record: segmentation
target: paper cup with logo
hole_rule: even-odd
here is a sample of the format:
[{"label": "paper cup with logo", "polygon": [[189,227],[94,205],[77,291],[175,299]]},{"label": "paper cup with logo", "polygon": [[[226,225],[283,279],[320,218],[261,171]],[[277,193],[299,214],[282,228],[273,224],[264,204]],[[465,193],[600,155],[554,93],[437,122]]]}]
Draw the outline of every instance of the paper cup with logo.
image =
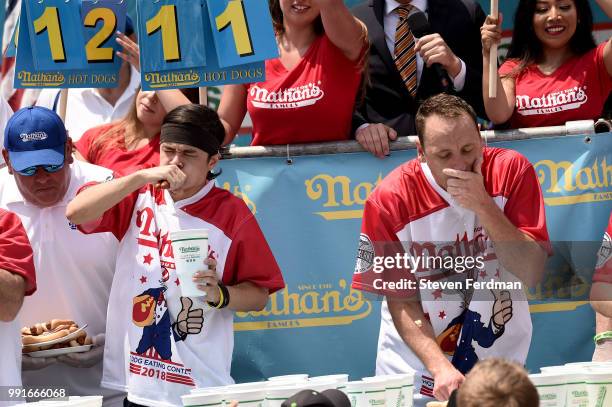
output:
[{"label": "paper cup with logo", "polygon": [[377,407],[375,406],[385,407],[386,402],[385,395],[385,384],[382,382],[367,382],[362,380],[357,382],[348,382],[344,390],[351,402],[351,407]]},{"label": "paper cup with logo", "polygon": [[187,395],[181,397],[184,406],[214,407],[223,407],[225,395],[222,393],[216,392],[202,392],[198,393],[194,393]]},{"label": "paper cup with logo", "polygon": [[264,407],[264,404],[266,396],[266,391],[262,385],[262,390],[254,390],[256,389],[247,390],[227,391],[224,396],[225,403],[228,405],[233,401],[237,401],[240,407]]},{"label": "paper cup with logo", "polygon": [[363,378],[362,380],[366,382],[379,382],[384,384],[385,388],[386,407],[411,407],[412,403],[414,378],[414,374],[397,374],[395,375],[382,375]]},{"label": "paper cup with logo", "polygon": [[608,371],[597,371],[595,370],[584,375],[589,401],[589,407],[603,407],[612,406],[612,372]]},{"label": "paper cup with logo", "polygon": [[185,230],[170,232],[169,239],[171,240],[177,276],[179,278],[181,293],[183,297],[201,297],[207,294],[198,288],[192,279],[194,274],[199,271],[205,270],[204,260],[208,257],[208,230],[204,229],[193,229],[189,230]]},{"label": "paper cup with logo", "polygon": [[539,374],[533,374],[528,376],[538,391],[541,407],[565,407],[566,403],[567,388],[566,383],[568,377],[564,374],[541,373]]}]

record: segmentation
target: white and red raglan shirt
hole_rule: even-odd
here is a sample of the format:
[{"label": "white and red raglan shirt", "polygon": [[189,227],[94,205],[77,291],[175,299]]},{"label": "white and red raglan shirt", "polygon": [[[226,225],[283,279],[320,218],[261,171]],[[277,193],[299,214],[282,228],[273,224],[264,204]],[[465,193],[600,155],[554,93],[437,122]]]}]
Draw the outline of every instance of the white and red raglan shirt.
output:
[{"label": "white and red raglan shirt", "polygon": [[[499,281],[520,283],[518,279],[499,263],[487,233],[474,212],[460,207],[444,189],[437,184],[428,166],[415,159],[403,164],[386,177],[367,200],[364,211],[357,263],[353,280],[353,288],[384,295],[415,299],[418,293],[425,316],[431,323],[440,347],[458,370],[465,373],[480,359],[491,357],[502,357],[524,363],[530,346],[532,328],[527,299],[522,289],[508,291],[483,289],[476,289],[466,281],[479,282]],[[533,166],[520,154],[511,150],[484,147],[482,171],[486,190],[505,215],[518,229],[538,243],[550,254],[550,245],[546,225],[543,198]],[[376,370],[376,375],[410,372],[415,371],[415,390],[426,397],[433,397],[433,377],[399,335],[394,325],[385,300],[382,307]],[[454,269],[434,263],[415,265],[408,269],[402,264],[375,271],[375,257],[392,256],[405,253],[416,259],[480,258],[479,267],[470,263],[471,269],[459,273]],[[504,300],[511,299],[511,319],[502,325],[494,324],[493,317],[496,299]],[[421,282],[452,282],[460,284],[437,287],[421,286]],[[394,287],[383,286],[382,281],[400,284]],[[499,301],[495,312],[501,310]]]},{"label": "white and red raglan shirt", "polygon": [[593,278],[593,283],[598,282],[612,284],[612,213],[611,213],[608,225],[603,237],[603,242],[598,252],[595,272]]},{"label": "white and red raglan shirt", "polygon": [[[233,383],[230,372],[233,343],[233,312],[227,308],[219,310],[209,307],[203,297],[194,298],[182,297],[174,263],[171,242],[168,238],[170,232],[188,229],[209,229],[209,257],[217,261],[217,273],[220,280],[229,286],[248,281],[273,292],[284,287],[283,278],[273,255],[253,215],[244,202],[210,182],[195,195],[181,201],[173,202],[169,192],[148,185],[131,194],[105,213],[98,221],[78,227],[85,233],[112,232],[120,242],[114,282],[109,301],[105,351],[103,386],[128,391],[128,399],[134,403],[151,406],[182,406],[181,396],[196,388],[227,385]],[[184,321],[189,314],[202,312],[204,321],[199,334],[186,334]]]}]

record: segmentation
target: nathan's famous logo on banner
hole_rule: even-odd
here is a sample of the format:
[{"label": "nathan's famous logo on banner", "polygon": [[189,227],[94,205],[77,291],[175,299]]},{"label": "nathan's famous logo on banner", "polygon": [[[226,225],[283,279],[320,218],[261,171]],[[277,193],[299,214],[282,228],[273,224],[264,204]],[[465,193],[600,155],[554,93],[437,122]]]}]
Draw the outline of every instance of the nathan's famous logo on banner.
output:
[{"label": "nathan's famous logo on banner", "polygon": [[576,162],[543,160],[536,162],[534,166],[543,192],[546,205],[553,206],[568,205],[582,203],[606,201],[612,201],[612,156],[600,154],[580,165]]},{"label": "nathan's famous logo on banner", "polygon": [[306,193],[309,199],[322,204],[323,210],[315,213],[326,220],[355,219],[360,219],[363,214],[363,207],[368,197],[377,185],[379,185],[383,178],[383,174],[379,172],[378,177],[370,181],[360,182],[356,182],[347,176],[342,175],[336,176],[332,176],[328,174],[319,174],[305,181]]},{"label": "nathan's famous logo on banner", "polygon": [[198,72],[193,70],[183,72],[151,73],[147,73],[144,75],[147,82],[153,88],[166,88],[172,86],[186,86],[195,85],[200,82],[200,76]]},{"label": "nathan's famous logo on banner", "polygon": [[229,182],[224,182],[220,187],[231,193],[235,196],[243,200],[248,207],[251,212],[255,215],[257,210],[256,204],[251,200],[247,194],[247,192],[251,191],[251,185],[244,185],[242,189],[239,185],[232,186]]},{"label": "nathan's famous logo on banner", "polygon": [[60,86],[64,84],[66,80],[64,74],[59,72],[53,73],[35,72],[31,72],[22,70],[17,73],[18,79],[22,81],[24,86],[35,87],[56,87]]},{"label": "nathan's famous logo on banner", "polygon": [[362,292],[352,289],[346,280],[341,279],[336,282],[328,283],[301,283],[292,287],[288,287],[271,295],[265,310],[254,312],[237,312],[234,329],[238,331],[295,328],[304,328],[328,326],[350,325],[355,321],[361,320],[369,316],[372,311],[372,303],[364,298]]}]

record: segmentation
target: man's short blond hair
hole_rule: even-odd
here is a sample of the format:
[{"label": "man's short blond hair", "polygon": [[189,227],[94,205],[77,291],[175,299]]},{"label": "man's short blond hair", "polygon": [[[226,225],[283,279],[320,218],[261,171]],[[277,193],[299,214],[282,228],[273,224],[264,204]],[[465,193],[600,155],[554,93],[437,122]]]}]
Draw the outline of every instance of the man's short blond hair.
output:
[{"label": "man's short blond hair", "polygon": [[524,368],[515,363],[500,359],[490,359],[479,362],[467,375],[464,382],[457,392],[457,407],[539,407],[539,396],[535,387],[530,380]]}]

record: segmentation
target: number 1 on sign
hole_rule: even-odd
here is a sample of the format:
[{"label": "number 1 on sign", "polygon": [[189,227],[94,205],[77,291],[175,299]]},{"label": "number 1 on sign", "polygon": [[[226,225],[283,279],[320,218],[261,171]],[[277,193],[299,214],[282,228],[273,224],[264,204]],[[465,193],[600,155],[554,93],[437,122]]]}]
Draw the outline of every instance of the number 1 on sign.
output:
[{"label": "number 1 on sign", "polygon": [[181,60],[181,56],[176,9],[176,5],[163,5],[155,16],[146,23],[147,34],[151,35],[161,30],[164,59],[168,62],[175,62]]},{"label": "number 1 on sign", "polygon": [[57,7],[46,7],[42,15],[34,21],[34,29],[36,34],[40,34],[47,30],[48,36],[53,62],[66,62],[65,50],[62,36],[62,32]]},{"label": "number 1 on sign", "polygon": [[225,10],[215,18],[217,29],[219,32],[231,25],[237,53],[241,56],[248,56],[253,54],[252,42],[249,31],[244,8],[242,0],[230,0]]}]

